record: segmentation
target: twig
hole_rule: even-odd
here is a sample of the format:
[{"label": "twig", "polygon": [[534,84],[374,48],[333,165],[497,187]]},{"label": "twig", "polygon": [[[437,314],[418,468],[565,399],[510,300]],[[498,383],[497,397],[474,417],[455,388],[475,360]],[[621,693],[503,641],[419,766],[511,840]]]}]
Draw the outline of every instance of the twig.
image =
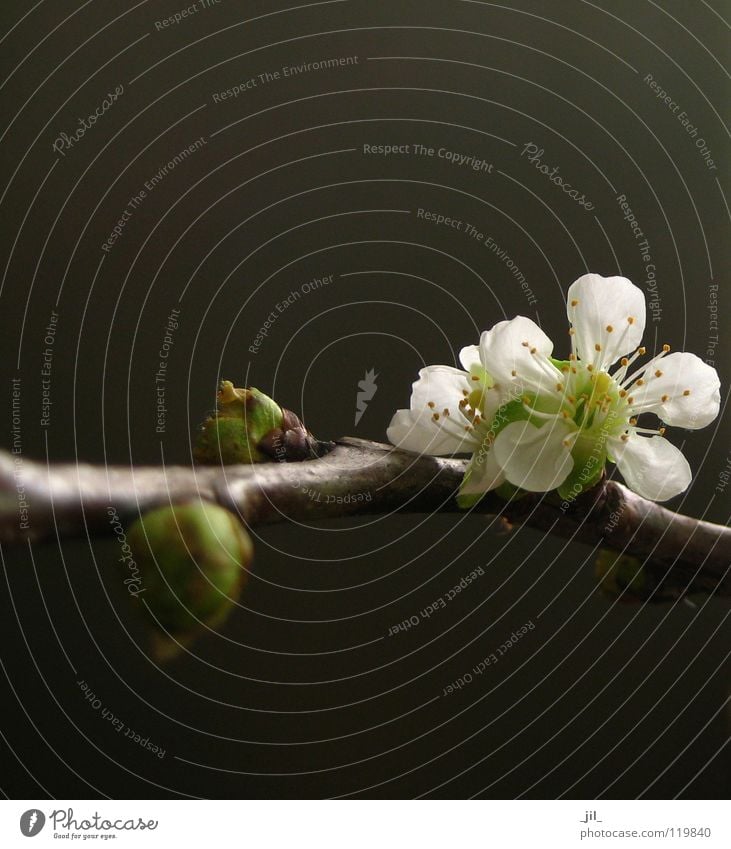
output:
[{"label": "twig", "polygon": [[[44,465],[23,459],[20,472],[12,455],[0,451],[0,542],[53,539],[57,532],[65,537],[86,533],[102,534],[111,532],[108,510],[111,506],[122,519],[131,520],[150,508],[195,498],[216,501],[236,511],[249,526],[286,520],[306,521],[384,512],[461,512],[454,499],[464,472],[465,461],[411,455],[382,444],[344,437],[324,457],[296,463],[264,463],[248,466],[204,467],[110,467],[87,465]],[[719,596],[731,597],[731,529],[674,513],[637,495],[614,481],[605,481],[567,505],[554,495],[529,495],[508,502],[489,492],[471,512],[500,516],[512,524],[521,524],[593,545],[599,543],[645,560],[645,567],[664,590],[713,592]],[[27,528],[20,528],[17,487],[21,486],[28,505]]]}]

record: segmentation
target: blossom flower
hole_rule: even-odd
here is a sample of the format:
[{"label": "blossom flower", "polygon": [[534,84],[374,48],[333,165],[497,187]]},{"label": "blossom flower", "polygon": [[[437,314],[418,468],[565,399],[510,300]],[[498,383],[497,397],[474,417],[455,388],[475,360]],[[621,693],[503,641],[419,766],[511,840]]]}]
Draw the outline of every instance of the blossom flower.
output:
[{"label": "blossom flower", "polygon": [[[476,496],[506,481],[519,489],[538,492],[557,488],[562,498],[574,497],[600,480],[607,458],[616,464],[629,487],[644,497],[662,502],[685,490],[693,477],[683,454],[664,437],[666,424],[694,430],[706,426],[717,416],[720,404],[719,382],[716,370],[691,353],[671,353],[668,344],[642,365],[636,364],[647,352],[640,344],[645,325],[645,300],[642,291],[625,278],[586,274],[569,287],[567,305],[572,350],[565,362],[552,358],[553,343],[535,322],[522,316],[499,323],[481,335],[480,344],[464,350],[460,357],[469,374],[445,367],[423,369],[413,391],[410,411],[398,411],[388,431],[389,440],[405,449],[430,453],[474,453],[460,494]],[[477,427],[468,419],[476,413],[465,392],[467,379],[483,388],[484,401]],[[469,401],[458,408],[467,422],[459,422],[466,436],[458,441],[453,412],[459,393]],[[663,425],[656,427],[639,426],[639,416],[653,412]],[[424,407],[441,415],[423,416]]]},{"label": "blossom flower", "polygon": [[494,454],[488,450],[495,438],[494,423],[506,398],[483,365],[478,346],[472,345],[461,350],[459,358],[464,370],[444,365],[428,366],[420,371],[418,380],[413,384],[409,410],[397,410],[387,430],[388,440],[405,450],[438,456],[465,453],[473,455],[460,491],[462,495],[479,495],[502,484],[506,477],[497,465]]}]

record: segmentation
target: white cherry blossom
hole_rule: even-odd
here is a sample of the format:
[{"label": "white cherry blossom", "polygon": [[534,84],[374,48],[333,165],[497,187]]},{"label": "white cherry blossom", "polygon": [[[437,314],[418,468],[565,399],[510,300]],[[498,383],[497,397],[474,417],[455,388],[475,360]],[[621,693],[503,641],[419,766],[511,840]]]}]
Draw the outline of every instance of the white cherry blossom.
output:
[{"label": "white cherry blossom", "polygon": [[[460,494],[475,497],[506,482],[517,488],[540,492],[557,488],[564,497],[574,496],[598,481],[607,459],[616,463],[628,486],[645,497],[663,501],[683,491],[691,483],[691,469],[680,451],[664,437],[666,424],[691,429],[704,427],[716,418],[721,403],[717,371],[691,353],[670,353],[669,345],[640,365],[647,352],[640,344],[645,326],[645,300],[642,291],[625,278],[586,274],[569,287],[567,307],[572,351],[565,362],[553,358],[553,342],[534,321],[522,316],[499,323],[481,335],[480,344],[460,351],[462,370],[444,365],[423,368],[413,386],[410,409],[397,411],[388,430],[389,441],[406,450],[437,455],[465,453],[473,454]],[[638,423],[642,414],[654,414],[664,426],[649,427]]]},{"label": "white cherry blossom", "polygon": [[387,430],[388,440],[404,450],[438,456],[465,453],[474,454],[460,492],[464,494],[481,494],[500,485],[505,479],[491,451],[487,450],[494,440],[491,425],[503,399],[492,378],[482,365],[478,346],[472,345],[460,351],[460,361],[464,370],[444,365],[429,366],[421,370],[417,381],[413,383],[409,409],[397,410]]},{"label": "white cherry blossom", "polygon": [[717,416],[720,404],[719,380],[715,370],[692,353],[671,353],[666,344],[657,355],[640,364],[647,351],[640,344],[645,325],[645,300],[642,291],[625,278],[586,274],[569,287],[567,306],[572,347],[567,362],[552,360],[553,344],[535,323],[523,317],[500,323],[481,337],[480,352],[498,384],[512,385],[522,391],[527,420],[510,423],[498,434],[492,450],[508,481],[528,491],[543,491],[562,486],[563,494],[577,493],[598,480],[607,458],[615,462],[628,485],[642,496],[663,502],[686,489],[691,480],[691,469],[680,451],[664,438],[665,426],[639,426],[639,416],[652,412],[662,424],[694,429],[706,426]]}]

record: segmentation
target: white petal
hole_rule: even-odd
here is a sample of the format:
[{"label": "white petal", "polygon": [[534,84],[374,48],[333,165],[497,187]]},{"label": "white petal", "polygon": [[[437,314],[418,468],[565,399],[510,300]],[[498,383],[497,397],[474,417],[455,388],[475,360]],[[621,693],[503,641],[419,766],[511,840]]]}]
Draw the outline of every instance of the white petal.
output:
[{"label": "white petal", "polygon": [[[635,350],[641,343],[646,321],[645,297],[641,289],[626,278],[618,276],[604,277],[597,274],[587,274],[577,279],[569,288],[567,300],[568,318],[575,330],[575,341],[578,358],[586,362],[594,362],[597,368],[606,368],[626,354]],[[595,351],[598,343],[602,351]]]},{"label": "white petal", "polygon": [[446,430],[433,421],[431,411],[427,410],[398,410],[393,417],[387,431],[387,438],[395,446],[407,451],[437,456],[457,453],[472,452],[477,444],[465,431],[464,436],[457,435],[450,430]]},{"label": "white petal", "polygon": [[664,501],[684,491],[691,482],[692,474],[688,463],[680,450],[662,436],[643,437],[632,433],[627,440],[611,440],[610,449],[614,459],[627,484],[633,491],[646,498],[658,501]]},{"label": "white petal", "polygon": [[[483,365],[499,384],[520,387],[527,384],[526,389],[541,387],[550,392],[555,392],[555,384],[561,380],[562,376],[560,371],[550,364],[545,368],[546,358],[550,356],[553,350],[553,343],[535,322],[523,316],[518,316],[511,320],[499,322],[490,330],[483,333],[480,340],[480,352]],[[539,363],[539,359],[544,363],[543,368]]]},{"label": "white petal", "polygon": [[548,491],[560,486],[572,470],[574,461],[571,455],[571,449],[563,443],[574,429],[562,419],[557,418],[539,428],[527,421],[515,422],[508,425],[498,434],[493,447],[496,461],[502,467],[509,482],[526,490],[537,492]]},{"label": "white petal", "polygon": [[[400,410],[395,414],[387,431],[389,442],[405,450],[434,455],[441,455],[472,451],[477,443],[475,437],[465,431],[466,420],[462,419],[459,406],[465,391],[469,392],[478,383],[470,380],[466,372],[445,365],[434,365],[420,370],[418,379],[413,384],[409,411]],[[439,419],[434,421],[434,413],[439,414]],[[449,416],[444,415],[444,409],[449,410]]]},{"label": "white petal", "polygon": [[505,481],[505,476],[495,458],[492,450],[483,450],[479,448],[475,453],[470,463],[463,483],[460,489],[460,495],[470,495],[483,493],[495,488]]},{"label": "white petal", "polygon": [[[633,400],[632,406],[652,404],[651,410],[666,424],[691,429],[703,428],[717,417],[720,406],[720,383],[716,370],[692,353],[676,352],[665,356],[641,376],[645,382],[643,386],[632,385],[628,390]],[[659,370],[660,376],[655,375]]]},{"label": "white petal", "polygon": [[461,364],[465,370],[469,371],[473,365],[481,366],[480,350],[478,345],[471,345],[461,349],[459,356],[459,359]]},{"label": "white petal", "polygon": [[431,402],[436,406],[431,410],[441,413],[444,407],[455,413],[460,400],[464,397],[463,390],[469,391],[473,388],[467,372],[445,365],[435,365],[420,369],[418,380],[413,383],[410,404],[411,410],[418,410],[426,407]]}]

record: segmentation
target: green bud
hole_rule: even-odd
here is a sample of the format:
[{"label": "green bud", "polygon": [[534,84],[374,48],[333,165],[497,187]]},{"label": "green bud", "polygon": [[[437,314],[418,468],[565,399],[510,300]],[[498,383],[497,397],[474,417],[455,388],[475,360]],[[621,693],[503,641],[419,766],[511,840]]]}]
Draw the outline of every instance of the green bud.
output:
[{"label": "green bud", "polygon": [[638,604],[650,601],[659,602],[674,600],[678,593],[661,585],[656,576],[649,571],[643,561],[633,556],[623,554],[611,549],[600,549],[595,569],[602,591],[610,598],[626,604]]},{"label": "green bud", "polygon": [[235,515],[218,505],[201,501],[197,501],[154,510],[142,515],[130,528],[128,540],[136,559],[142,579],[140,595],[154,616],[153,625],[156,635],[156,653],[161,659],[179,651],[178,643],[186,645],[205,629],[221,624],[234,607],[246,579],[253,556],[253,546],[248,533]]},{"label": "green bud", "polygon": [[313,437],[294,413],[281,407],[269,397],[255,388],[235,388],[230,381],[222,381],[218,392],[216,412],[205,421],[201,427],[194,451],[195,462],[206,464],[246,464],[270,461],[284,462],[304,460],[323,455],[334,447],[333,443],[318,441]]},{"label": "green bud", "polygon": [[222,381],[217,396],[217,410],[201,426],[194,453],[196,461],[200,463],[229,464],[261,462],[269,458],[257,447],[267,434],[282,426],[284,415],[282,409],[270,398],[255,388],[246,389],[235,388],[230,381]]}]

